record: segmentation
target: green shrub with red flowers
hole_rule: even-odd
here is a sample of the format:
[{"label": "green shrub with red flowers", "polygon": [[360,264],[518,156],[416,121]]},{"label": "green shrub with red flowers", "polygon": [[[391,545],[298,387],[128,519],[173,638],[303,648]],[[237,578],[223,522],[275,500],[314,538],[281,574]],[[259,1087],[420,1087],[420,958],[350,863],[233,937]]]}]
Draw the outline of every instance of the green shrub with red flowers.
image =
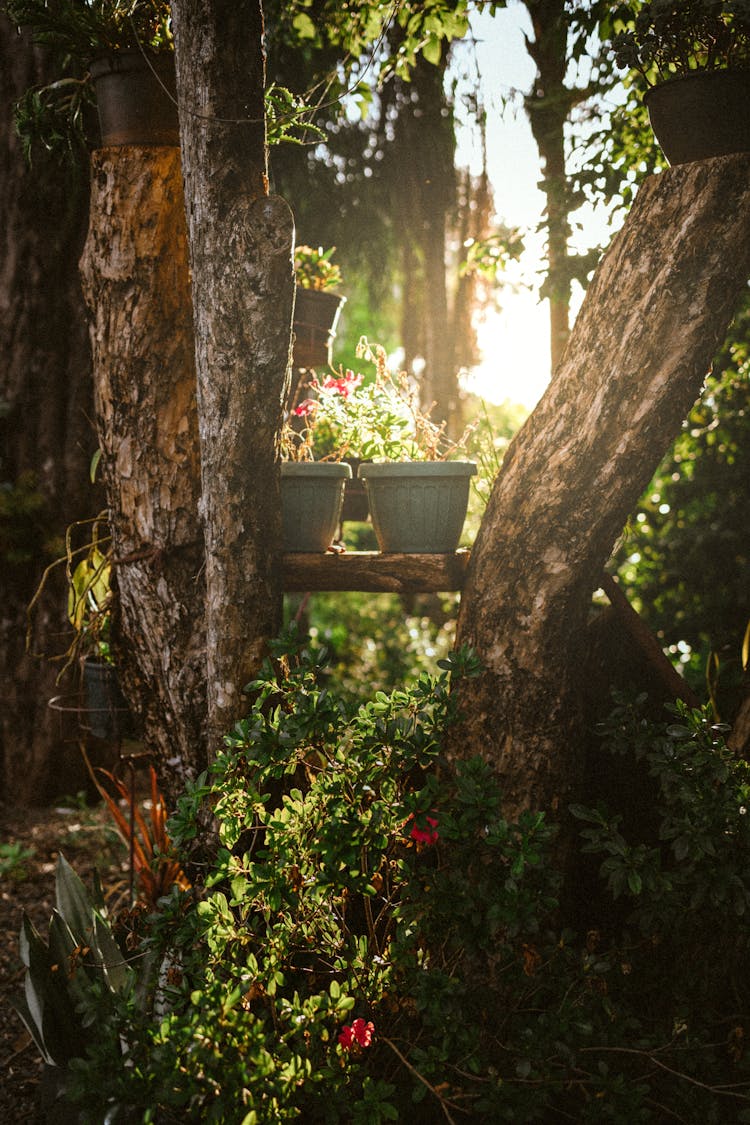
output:
[{"label": "green shrub with red flowers", "polygon": [[[719,1028],[690,1005],[691,965],[681,972],[671,947],[666,967],[644,896],[663,895],[669,868],[687,857],[665,848],[660,879],[618,880],[616,872],[637,856],[654,867],[658,850],[624,842],[619,822],[600,813],[586,845],[606,860],[609,884],[627,888],[644,931],[625,919],[615,941],[591,925],[578,940],[561,922],[559,875],[550,859],[551,830],[539,812],[508,822],[490,768],[480,759],[451,763],[442,752],[442,738],[456,707],[450,680],[476,673],[476,660],[467,652],[452,655],[438,675],[348,709],[328,686],[324,654],[287,635],[273,647],[276,660],[252,686],[251,712],[231,733],[211,775],[186,795],[170,824],[171,839],[189,852],[201,801],[210,800],[218,833],[217,856],[190,891],[175,890],[152,918],[140,952],[155,968],[143,999],[121,998],[87,1057],[70,1064],[69,1093],[87,1121],[218,1122],[234,1125],[275,1123],[486,1122],[657,1122],[668,1105],[670,1119],[705,1123],[750,1120],[743,1042],[747,987],[731,973],[735,1022]],[[737,803],[716,801],[716,783],[739,786],[723,753],[710,757],[702,718],[694,714],[673,737],[636,725],[639,744],[664,761],[664,825],[700,825],[702,849],[712,832],[724,838]],[[722,953],[732,963],[745,954],[747,924],[739,914],[730,941],[723,932]],[[708,919],[677,894],[683,939]],[[722,867],[748,868],[744,835],[721,852]],[[592,923],[607,917],[606,887],[589,909]],[[112,1067],[113,1042],[123,1065]],[[671,923],[662,909],[658,932]],[[592,810],[576,810],[591,825]],[[699,787],[692,765],[701,760]]]}]

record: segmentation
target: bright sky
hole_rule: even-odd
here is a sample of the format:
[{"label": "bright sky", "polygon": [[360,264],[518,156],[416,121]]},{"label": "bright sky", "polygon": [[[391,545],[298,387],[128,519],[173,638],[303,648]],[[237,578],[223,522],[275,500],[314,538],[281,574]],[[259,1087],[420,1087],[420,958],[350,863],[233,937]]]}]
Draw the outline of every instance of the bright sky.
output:
[{"label": "bright sky", "polygon": [[[538,283],[545,238],[536,232],[546,201],[536,185],[541,177],[539,157],[520,99],[516,98],[517,108],[510,107],[502,114],[502,103],[514,90],[527,91],[533,79],[534,66],[526,51],[522,32],[532,33],[527,11],[518,3],[491,16],[478,14],[471,23],[477,40],[476,59],[484,88],[488,114],[488,170],[493,184],[498,218],[509,225],[524,228],[526,249],[518,270],[514,270],[515,291],[507,289],[500,293],[501,312],[489,314],[478,336],[484,359],[470,384],[471,389],[494,402],[510,399],[533,407],[548,383],[550,370],[548,307],[530,287]],[[459,139],[458,162],[480,171],[480,155],[467,129]],[[590,231],[592,244],[603,237],[601,221],[583,208],[575,216],[584,226],[584,243]]]}]

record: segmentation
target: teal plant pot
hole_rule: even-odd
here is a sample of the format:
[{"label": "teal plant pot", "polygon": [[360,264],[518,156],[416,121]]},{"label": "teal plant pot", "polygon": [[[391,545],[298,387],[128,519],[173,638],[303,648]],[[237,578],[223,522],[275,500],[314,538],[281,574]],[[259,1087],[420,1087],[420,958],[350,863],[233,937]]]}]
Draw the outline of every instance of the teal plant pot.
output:
[{"label": "teal plant pot", "polygon": [[340,520],[344,491],[345,481],[351,477],[351,469],[348,464],[337,462],[284,462],[281,466],[281,497],[283,549],[288,552],[325,552],[331,544]]},{"label": "teal plant pot", "polygon": [[476,472],[476,465],[469,462],[395,462],[361,464],[357,473],[366,484],[373,525],[381,552],[416,553],[450,553],[457,549],[465,519],[468,503],[470,479]]}]

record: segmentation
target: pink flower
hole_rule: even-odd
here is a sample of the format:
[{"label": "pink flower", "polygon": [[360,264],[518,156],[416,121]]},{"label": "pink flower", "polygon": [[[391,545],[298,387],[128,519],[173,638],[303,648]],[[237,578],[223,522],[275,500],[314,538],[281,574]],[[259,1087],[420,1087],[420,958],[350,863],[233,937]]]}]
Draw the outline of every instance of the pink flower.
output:
[{"label": "pink flower", "polygon": [[352,1026],[344,1025],[338,1037],[338,1041],[343,1049],[347,1051],[352,1049],[355,1045],[361,1048],[365,1048],[371,1045],[374,1028],[374,1024],[370,1021],[366,1022],[363,1018],[358,1018],[354,1020]]},{"label": "pink flower", "polygon": [[350,393],[357,389],[363,381],[363,375],[359,373],[356,374],[348,368],[343,378],[338,380],[338,388],[339,392],[344,398],[348,398]]},{"label": "pink flower", "polygon": [[413,822],[409,835],[417,844],[429,846],[435,844],[439,838],[439,834],[437,830],[438,820],[434,817],[427,816],[424,818],[427,828],[419,828],[412,813],[406,823]]},{"label": "pink flower", "polygon": [[295,416],[309,416],[314,414],[318,405],[313,399],[307,399],[303,401],[295,408],[293,412]]},{"label": "pink flower", "polygon": [[322,384],[322,389],[330,391],[335,394],[341,395],[344,399],[348,399],[349,395],[362,383],[364,377],[360,374],[356,374],[349,369],[347,369],[343,377],[338,378],[330,375],[325,377]]}]

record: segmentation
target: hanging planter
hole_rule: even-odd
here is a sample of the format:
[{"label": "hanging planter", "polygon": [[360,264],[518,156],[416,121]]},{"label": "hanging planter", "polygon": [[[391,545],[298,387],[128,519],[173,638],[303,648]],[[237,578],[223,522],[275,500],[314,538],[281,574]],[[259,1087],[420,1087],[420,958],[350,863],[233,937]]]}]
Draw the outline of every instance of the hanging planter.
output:
[{"label": "hanging planter", "polygon": [[293,367],[298,368],[310,368],[330,365],[333,345],[336,335],[336,329],[341,311],[346,299],[334,293],[304,288],[296,286],[294,321]]},{"label": "hanging planter", "polygon": [[175,71],[170,0],[58,0],[17,0],[6,5],[33,43],[42,47],[52,66],[47,84],[29,88],[16,103],[16,123],[27,153],[43,137],[45,146],[84,154],[95,141],[94,102],[98,103],[103,145],[178,145]]},{"label": "hanging planter", "polygon": [[719,70],[708,72],[694,72],[654,86],[644,96],[654,134],[669,163],[675,165],[731,154],[750,151],[750,70]]},{"label": "hanging planter", "polygon": [[638,6],[638,13],[610,40],[616,65],[626,71],[638,71],[648,88],[644,96],[654,134],[669,163],[673,165],[750,151],[750,24],[742,5],[714,0],[692,0],[688,3],[647,3]]},{"label": "hanging planter", "polygon": [[115,665],[89,657],[83,663],[83,674],[84,709],[82,717],[85,726],[94,737],[107,741],[117,741],[129,733],[131,726],[131,716],[129,708],[120,688]]},{"label": "hanging planter", "polygon": [[170,52],[143,52],[134,50],[115,52],[99,57],[91,64],[90,71],[94,83],[101,131],[102,147],[131,145],[179,146],[179,136],[174,53]]},{"label": "hanging planter", "polygon": [[325,552],[332,543],[340,520],[345,481],[351,477],[351,466],[338,462],[284,462],[281,466],[281,501],[283,540],[283,550],[289,552]]},{"label": "hanging planter", "polygon": [[452,461],[448,462],[413,462],[365,463],[359,466],[358,475],[366,484],[373,525],[381,552],[416,553],[453,553],[458,546],[467,511],[470,479],[476,472],[476,465],[470,462]]}]

